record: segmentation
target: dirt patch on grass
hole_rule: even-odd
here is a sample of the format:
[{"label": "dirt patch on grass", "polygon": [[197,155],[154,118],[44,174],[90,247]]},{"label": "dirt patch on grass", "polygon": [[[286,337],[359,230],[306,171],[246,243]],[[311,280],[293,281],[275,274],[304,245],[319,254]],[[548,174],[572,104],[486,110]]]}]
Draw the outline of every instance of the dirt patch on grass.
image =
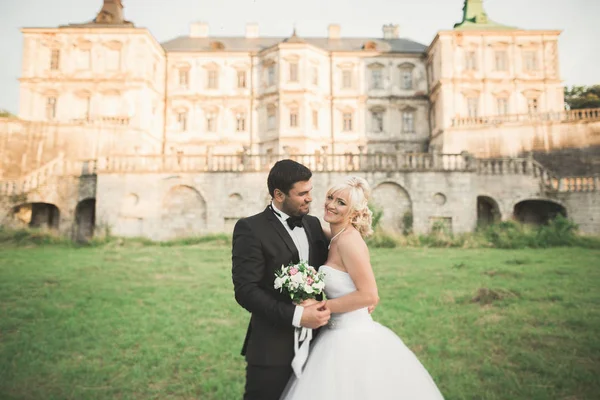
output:
[{"label": "dirt patch on grass", "polygon": [[496,313],[488,313],[490,314],[486,314],[479,318],[476,322],[477,325],[495,325],[502,321],[505,317]]},{"label": "dirt patch on grass", "polygon": [[492,277],[497,277],[495,276],[501,277],[505,277],[518,278],[522,277],[523,274],[518,272],[513,271],[501,270],[491,270],[483,272],[483,274]]},{"label": "dirt patch on grass", "polygon": [[518,294],[509,290],[501,289],[479,288],[475,296],[471,300],[472,303],[478,303],[484,305],[491,304],[494,302],[510,298],[514,298],[518,297]]}]

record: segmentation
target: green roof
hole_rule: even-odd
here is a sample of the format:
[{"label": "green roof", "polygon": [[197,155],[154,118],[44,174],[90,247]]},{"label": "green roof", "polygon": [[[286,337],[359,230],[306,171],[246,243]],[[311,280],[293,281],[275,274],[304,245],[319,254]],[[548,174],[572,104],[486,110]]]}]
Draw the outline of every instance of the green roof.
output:
[{"label": "green roof", "polygon": [[489,19],[483,7],[482,0],[465,0],[463,11],[463,20],[453,26],[455,30],[514,30],[519,28],[500,24]]}]

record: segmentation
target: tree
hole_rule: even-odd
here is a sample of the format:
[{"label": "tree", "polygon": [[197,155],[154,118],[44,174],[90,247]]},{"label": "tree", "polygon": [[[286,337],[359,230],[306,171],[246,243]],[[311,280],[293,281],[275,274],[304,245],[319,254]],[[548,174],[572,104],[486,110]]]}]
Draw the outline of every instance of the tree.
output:
[{"label": "tree", "polygon": [[587,86],[579,86],[565,87],[564,92],[565,102],[568,109],[600,108],[600,85]]},{"label": "tree", "polygon": [[0,109],[0,118],[12,118],[16,117],[15,115],[9,112],[9,111],[4,109]]}]

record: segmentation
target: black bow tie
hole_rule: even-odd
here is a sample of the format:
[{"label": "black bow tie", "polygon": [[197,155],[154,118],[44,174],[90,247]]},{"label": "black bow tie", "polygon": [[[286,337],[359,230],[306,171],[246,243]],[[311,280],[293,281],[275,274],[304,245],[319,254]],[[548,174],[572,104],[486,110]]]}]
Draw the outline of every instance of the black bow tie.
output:
[{"label": "black bow tie", "polygon": [[302,227],[302,224],[303,216],[290,216],[286,221],[291,230],[292,230],[296,227]]}]

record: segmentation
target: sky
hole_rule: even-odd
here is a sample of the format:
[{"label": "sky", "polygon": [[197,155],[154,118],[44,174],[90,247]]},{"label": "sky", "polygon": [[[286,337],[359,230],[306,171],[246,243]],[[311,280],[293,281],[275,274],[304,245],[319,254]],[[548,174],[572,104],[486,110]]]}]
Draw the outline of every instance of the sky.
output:
[{"label": "sky", "polygon": [[[340,24],[342,37],[382,37],[382,25],[390,23],[399,24],[401,37],[429,45],[438,31],[452,29],[453,23],[461,21],[463,0],[220,0],[123,0],[126,18],[140,27],[148,28],[160,43],[175,37],[188,34],[190,22],[201,21],[209,23],[211,36],[244,36],[246,22],[259,23],[260,36],[290,36],[295,25],[299,36],[327,36],[328,24]],[[525,29],[544,29],[561,30],[559,44],[561,77],[565,86],[600,84],[600,24],[596,22],[600,11],[600,0],[483,0],[489,18],[497,22]],[[0,64],[0,108],[18,114],[20,69],[22,58],[22,35],[19,29],[23,27],[56,27],[60,25],[90,21],[101,8],[103,0],[0,0],[0,46],[2,57]]]}]

